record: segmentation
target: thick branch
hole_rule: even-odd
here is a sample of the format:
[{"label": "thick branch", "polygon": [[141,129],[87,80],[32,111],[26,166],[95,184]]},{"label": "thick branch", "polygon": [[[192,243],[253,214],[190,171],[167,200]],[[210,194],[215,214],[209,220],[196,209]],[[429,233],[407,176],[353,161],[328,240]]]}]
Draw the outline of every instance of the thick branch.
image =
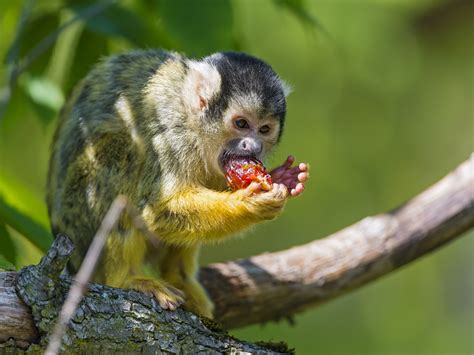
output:
[{"label": "thick branch", "polygon": [[[90,284],[86,295],[72,313],[71,321],[67,323],[62,340],[58,345],[64,353],[109,353],[114,352],[134,354],[151,353],[235,353],[239,352],[250,353],[264,352],[274,354],[281,353],[260,345],[239,341],[221,330],[216,331],[214,323],[208,324],[195,315],[182,309],[173,312],[162,310],[155,299],[135,290],[124,290],[96,284]],[[31,352],[43,353],[46,346],[52,339],[53,330],[71,283],[71,279],[60,274],[73,250],[73,245],[69,238],[60,235],[38,266],[29,266],[18,272],[14,285],[19,296],[29,308],[40,335],[38,344],[31,345],[27,350]],[[0,353],[6,346],[8,350],[26,345],[22,343],[0,345]]]},{"label": "thick branch", "polygon": [[[325,302],[392,271],[418,258],[452,240],[474,226],[474,155],[453,172],[430,188],[397,209],[387,213],[367,218],[326,238],[280,252],[264,254],[247,259],[211,265],[201,269],[201,279],[216,305],[216,318],[227,327],[237,327],[289,316],[308,307]],[[177,342],[186,346],[197,345],[186,343],[187,339],[199,336],[198,344],[212,339],[213,344],[228,344],[234,340],[227,337],[225,343],[219,343],[219,335],[208,330],[197,318],[182,310],[175,312],[162,311],[155,302],[135,291],[120,290],[98,285],[91,285],[90,290],[72,321],[69,336],[92,339],[100,334],[117,334],[108,341],[123,351],[123,338],[131,337],[132,344],[151,341],[154,350],[168,341],[170,347]],[[56,257],[59,263],[48,262],[54,269],[45,269],[45,263],[41,263],[38,269],[42,268],[43,275],[27,273],[32,267],[22,269],[16,288],[30,307],[42,336],[51,326],[51,322],[57,314],[57,309],[48,305],[60,302],[65,290],[59,292],[38,294],[38,299],[29,298],[30,289],[43,282],[35,277],[45,277],[65,288],[70,284],[69,279],[55,280],[53,276],[61,266],[63,254],[59,253]],[[9,335],[19,340],[30,341],[37,336],[31,326],[31,315],[19,299],[11,300],[12,285],[16,276],[12,273],[0,273],[0,330],[8,329]],[[4,324],[11,324],[14,315],[24,317],[25,323],[15,321],[17,325],[13,330]],[[237,342],[231,344],[237,348],[251,345]],[[19,312],[12,312],[7,306],[15,308]],[[160,334],[167,334],[168,338],[160,338]]]},{"label": "thick branch", "polygon": [[232,328],[287,317],[304,309],[327,301],[378,278],[420,257],[452,240],[474,226],[474,154],[450,174],[422,193],[395,210],[365,219],[326,238],[279,252],[264,254],[237,261],[210,265],[201,269],[200,278],[215,303],[217,320]]}]

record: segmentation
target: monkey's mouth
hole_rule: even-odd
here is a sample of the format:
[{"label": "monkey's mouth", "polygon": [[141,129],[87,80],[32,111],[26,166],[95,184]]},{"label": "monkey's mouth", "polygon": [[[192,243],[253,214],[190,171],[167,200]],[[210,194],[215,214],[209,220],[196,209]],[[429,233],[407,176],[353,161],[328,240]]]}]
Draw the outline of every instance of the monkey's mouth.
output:
[{"label": "monkey's mouth", "polygon": [[262,190],[271,191],[272,183],[272,178],[261,161],[257,158],[253,156],[248,156],[223,154],[222,158],[220,159],[225,178],[229,187],[234,191],[248,187],[253,182],[260,183]]},{"label": "monkey's mouth", "polygon": [[248,155],[236,154],[228,150],[224,150],[220,155],[219,160],[219,166],[222,172],[223,172],[225,176],[228,172],[229,167],[232,163],[233,162],[238,161],[242,161],[246,160],[251,161],[257,161],[261,163],[259,159],[256,156],[252,155]]}]

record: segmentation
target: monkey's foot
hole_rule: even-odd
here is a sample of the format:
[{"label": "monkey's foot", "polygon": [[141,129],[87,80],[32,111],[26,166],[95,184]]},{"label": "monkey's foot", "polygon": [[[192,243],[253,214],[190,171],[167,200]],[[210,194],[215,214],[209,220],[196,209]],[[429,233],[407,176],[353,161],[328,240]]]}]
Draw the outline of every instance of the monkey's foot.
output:
[{"label": "monkey's foot", "polygon": [[209,298],[206,291],[198,281],[194,275],[187,275],[187,277],[183,279],[181,275],[173,272],[163,276],[165,280],[185,293],[186,297],[184,308],[197,314],[208,318],[213,319],[214,304],[212,302]]},{"label": "monkey's foot", "polygon": [[143,277],[135,277],[127,281],[124,287],[134,289],[150,295],[154,296],[159,303],[161,308],[165,309],[174,310],[184,303],[184,293],[180,290],[161,280]]},{"label": "monkey's foot", "polygon": [[213,319],[214,304],[212,302],[209,298],[203,287],[196,281],[183,284],[183,289],[186,294],[186,301],[184,305],[185,308],[197,314],[208,318]]}]

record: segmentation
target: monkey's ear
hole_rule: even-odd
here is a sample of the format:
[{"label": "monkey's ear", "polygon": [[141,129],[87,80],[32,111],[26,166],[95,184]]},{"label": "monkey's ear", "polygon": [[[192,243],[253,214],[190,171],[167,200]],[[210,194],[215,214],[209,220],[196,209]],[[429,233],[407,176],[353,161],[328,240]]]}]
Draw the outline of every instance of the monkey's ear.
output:
[{"label": "monkey's ear", "polygon": [[285,97],[287,97],[293,92],[293,88],[290,84],[285,81],[281,79],[280,80],[283,91]]},{"label": "monkey's ear", "polygon": [[220,91],[221,81],[221,76],[215,67],[205,62],[193,61],[188,61],[188,71],[184,82],[183,93],[184,101],[191,111],[192,113],[200,115],[207,109],[210,99]]}]

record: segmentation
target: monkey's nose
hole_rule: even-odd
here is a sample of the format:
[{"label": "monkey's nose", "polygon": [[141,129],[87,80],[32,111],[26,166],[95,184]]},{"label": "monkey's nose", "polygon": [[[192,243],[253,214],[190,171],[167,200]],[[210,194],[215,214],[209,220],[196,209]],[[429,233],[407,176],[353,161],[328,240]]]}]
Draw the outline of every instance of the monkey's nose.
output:
[{"label": "monkey's nose", "polygon": [[262,143],[252,138],[243,138],[240,142],[239,146],[239,150],[240,150],[245,154],[256,156],[260,154],[262,151]]}]

